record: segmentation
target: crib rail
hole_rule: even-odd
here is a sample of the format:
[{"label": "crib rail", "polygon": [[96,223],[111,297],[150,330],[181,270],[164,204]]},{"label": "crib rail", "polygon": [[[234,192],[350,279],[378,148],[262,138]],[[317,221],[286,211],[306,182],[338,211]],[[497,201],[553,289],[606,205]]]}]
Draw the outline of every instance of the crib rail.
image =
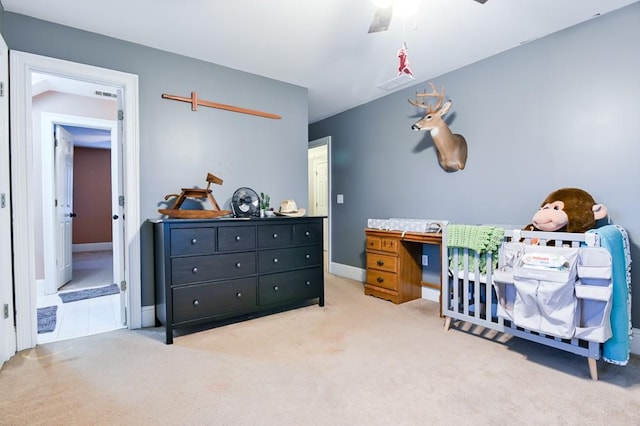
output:
[{"label": "crib rail", "polygon": [[[601,345],[597,342],[588,341],[575,338],[565,339],[518,327],[509,320],[497,315],[498,303],[492,283],[496,270],[498,253],[488,253],[483,257],[478,253],[466,248],[458,248],[452,250],[450,263],[447,255],[442,256],[442,314],[445,318],[445,330],[450,330],[453,319],[477,325],[573,353],[587,358],[591,378],[597,381],[597,367],[596,362],[600,357]],[[534,243],[562,247],[599,246],[598,236],[594,233],[581,234],[511,230],[506,230],[503,242],[519,241],[528,244]],[[449,252],[446,243],[446,228],[443,235],[443,254]]]}]

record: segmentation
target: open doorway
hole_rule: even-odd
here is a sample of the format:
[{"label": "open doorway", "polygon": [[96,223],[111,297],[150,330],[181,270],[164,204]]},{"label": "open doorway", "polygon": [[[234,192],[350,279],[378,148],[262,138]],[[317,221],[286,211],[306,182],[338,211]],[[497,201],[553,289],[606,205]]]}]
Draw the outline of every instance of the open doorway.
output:
[{"label": "open doorway", "polygon": [[309,142],[308,147],[308,174],[309,214],[316,216],[325,216],[323,241],[325,272],[331,272],[330,259],[330,228],[331,224],[330,205],[330,145],[331,137],[326,137]]},{"label": "open doorway", "polygon": [[[117,119],[118,111],[117,95],[99,87],[98,96],[95,86],[81,81],[38,73],[32,73],[32,113],[34,129],[40,124],[40,132],[34,132],[34,151],[41,159],[41,208],[42,226],[35,226],[36,254],[37,270],[36,274],[38,323],[37,344],[45,343],[115,330],[126,325],[124,292],[119,287],[124,272],[119,269],[124,263],[122,245],[124,229],[117,219],[118,201],[121,191],[121,156],[119,152]],[[42,320],[42,315],[55,314],[55,319],[52,323]],[[83,115],[62,114],[61,112],[83,113]]]},{"label": "open doorway", "polygon": [[123,159],[118,162],[122,168],[116,175],[122,177],[122,192],[113,208],[124,234],[119,247],[123,252],[123,265],[119,268],[124,274],[122,280],[113,279],[119,284],[124,317],[129,328],[140,328],[142,323],[140,270],[140,240],[139,159],[138,77],[133,74],[17,51],[10,51],[11,75],[11,163],[21,167],[11,167],[11,188],[14,195],[11,206],[13,216],[23,218],[13,224],[15,327],[16,351],[35,347],[37,343],[38,318],[36,304],[37,291],[36,274],[39,264],[35,241],[35,229],[42,220],[35,212],[42,203],[41,186],[42,178],[37,174],[42,162],[35,149],[41,146],[33,142],[36,133],[32,101],[32,74],[40,73],[86,83],[91,83],[112,89],[121,105],[117,112],[118,144]]}]

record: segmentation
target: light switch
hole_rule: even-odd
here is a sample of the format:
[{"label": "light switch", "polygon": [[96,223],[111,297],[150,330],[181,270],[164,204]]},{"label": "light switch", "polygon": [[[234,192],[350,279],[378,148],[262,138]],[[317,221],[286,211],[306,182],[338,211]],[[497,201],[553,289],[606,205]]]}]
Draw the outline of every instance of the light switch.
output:
[{"label": "light switch", "polygon": [[337,194],[337,203],[339,204],[343,204],[344,202],[344,198],[343,194]]}]

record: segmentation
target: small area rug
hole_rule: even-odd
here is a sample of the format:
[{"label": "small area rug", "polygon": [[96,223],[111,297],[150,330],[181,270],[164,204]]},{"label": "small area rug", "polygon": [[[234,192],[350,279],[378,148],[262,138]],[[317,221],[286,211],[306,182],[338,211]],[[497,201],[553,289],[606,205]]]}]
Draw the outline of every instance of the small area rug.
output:
[{"label": "small area rug", "polygon": [[57,293],[62,300],[64,304],[65,303],[82,300],[98,297],[109,295],[118,294],[120,290],[117,284],[112,284],[108,286],[87,289],[75,291],[65,292]]},{"label": "small area rug", "polygon": [[37,309],[37,314],[38,334],[46,333],[54,331],[56,326],[57,318],[57,312],[58,306],[49,306]]}]

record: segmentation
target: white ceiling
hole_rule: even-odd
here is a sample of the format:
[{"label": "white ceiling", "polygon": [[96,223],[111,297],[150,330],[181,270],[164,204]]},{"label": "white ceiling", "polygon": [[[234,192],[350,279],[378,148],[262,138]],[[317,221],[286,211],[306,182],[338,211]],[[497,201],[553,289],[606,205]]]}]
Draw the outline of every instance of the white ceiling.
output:
[{"label": "white ceiling", "polygon": [[410,64],[416,81],[424,81],[522,44],[638,1],[634,0],[489,0],[483,5],[472,0],[419,0],[419,11],[410,18],[394,17],[387,32],[367,34],[376,6],[369,0],[49,0],[0,0],[5,10],[90,31],[207,61],[305,87],[309,89],[309,123],[314,122],[391,93],[376,86],[396,76],[398,65],[397,50],[406,42]]}]

